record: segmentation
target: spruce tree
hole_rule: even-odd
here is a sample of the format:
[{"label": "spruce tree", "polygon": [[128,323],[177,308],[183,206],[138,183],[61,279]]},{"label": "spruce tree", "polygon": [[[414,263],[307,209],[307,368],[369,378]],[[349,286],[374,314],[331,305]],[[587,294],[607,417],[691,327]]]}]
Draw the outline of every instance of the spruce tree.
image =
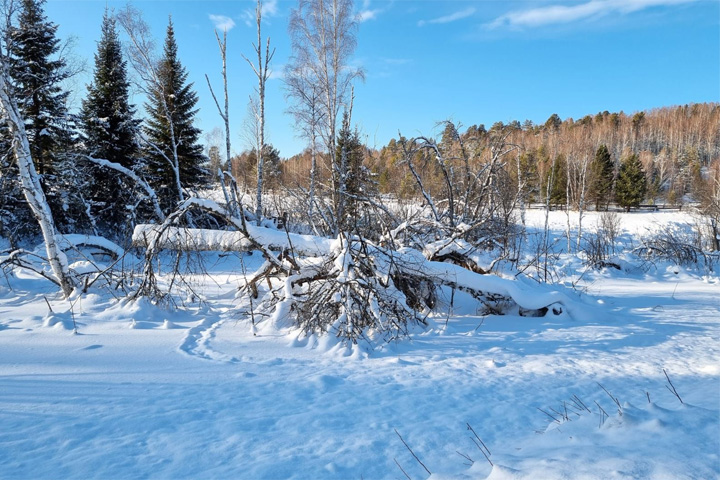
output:
[{"label": "spruce tree", "polygon": [[[84,209],[79,198],[74,175],[75,166],[72,157],[68,154],[74,147],[74,119],[67,112],[68,93],[61,84],[71,76],[65,61],[60,55],[60,41],[56,36],[58,26],[48,20],[43,10],[44,0],[21,0],[16,24],[7,28],[7,61],[12,90],[24,121],[30,148],[30,152],[58,228],[67,231],[80,231],[82,222],[80,218]],[[18,197],[12,200],[17,204],[24,202],[24,198]]]},{"label": "spruce tree", "polygon": [[[122,49],[116,28],[115,20],[106,10],[103,20],[100,39],[95,57],[95,67],[93,81],[87,88],[88,92],[87,98],[83,101],[80,119],[84,152],[93,157],[107,160],[131,169],[136,166],[139,153],[136,138],[140,121],[134,118],[135,109],[129,100],[129,83],[127,76],[126,63],[122,56]],[[93,167],[93,180],[87,193],[93,200],[92,204],[100,207],[95,216],[113,229],[123,224],[126,220],[127,212],[125,206],[129,200],[127,188],[123,186],[122,179],[114,170]]]},{"label": "spruce tree", "polygon": [[25,121],[32,156],[39,175],[53,174],[59,153],[70,145],[71,141],[68,123],[66,101],[69,94],[62,88],[61,83],[69,77],[64,58],[55,58],[60,48],[60,40],[56,37],[57,25],[47,20],[42,7],[46,0],[22,0],[17,26],[10,27],[8,33],[9,72],[14,85],[16,98]]},{"label": "spruce tree", "polygon": [[617,204],[629,211],[633,207],[638,207],[644,198],[647,189],[645,174],[641,163],[637,154],[631,154],[622,161],[618,174],[615,187],[615,197]]},{"label": "spruce tree", "polygon": [[[146,107],[149,117],[145,131],[152,146],[146,150],[147,167],[151,177],[151,183],[155,188],[164,210],[171,210],[180,198],[173,168],[168,160],[173,161],[177,155],[180,181],[183,188],[202,186],[207,182],[207,171],[202,167],[207,160],[203,153],[203,146],[197,143],[201,132],[193,124],[196,113],[197,95],[193,90],[193,83],[187,83],[187,73],[177,56],[178,49],[171,20],[168,25],[163,54],[159,67],[159,77],[151,92]],[[157,148],[163,153],[158,153]]]},{"label": "spruce tree", "polygon": [[600,210],[600,205],[604,204],[606,209],[611,199],[614,177],[614,164],[610,153],[606,145],[600,145],[591,164],[591,181],[589,191],[591,201],[594,201],[596,210]]},{"label": "spruce tree", "polygon": [[562,154],[560,154],[555,157],[550,169],[546,173],[546,177],[544,183],[542,195],[545,196],[547,193],[548,182],[550,182],[549,189],[549,199],[550,205],[556,206],[565,204],[567,199],[567,191],[566,187],[567,179],[566,157]]},{"label": "spruce tree", "polygon": [[350,117],[347,111],[343,114],[343,124],[338,136],[336,157],[338,164],[334,168],[336,179],[336,184],[341,186],[337,194],[342,203],[343,209],[336,208],[336,213],[342,210],[341,218],[337,219],[340,230],[346,232],[351,231],[359,226],[361,210],[360,205],[363,198],[367,198],[370,194],[369,190],[372,186],[370,180],[370,173],[363,164],[363,149],[357,129],[352,129],[350,125]]}]

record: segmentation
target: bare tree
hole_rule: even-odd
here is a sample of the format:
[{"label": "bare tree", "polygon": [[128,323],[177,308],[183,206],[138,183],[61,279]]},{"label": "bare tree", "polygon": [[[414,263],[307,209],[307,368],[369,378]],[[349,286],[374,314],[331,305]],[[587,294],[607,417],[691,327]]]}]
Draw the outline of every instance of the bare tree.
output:
[{"label": "bare tree", "polygon": [[70,296],[74,287],[74,283],[68,271],[67,259],[58,244],[54,220],[44,192],[40,184],[40,179],[35,169],[32,157],[24,120],[21,115],[14,96],[11,90],[5,55],[0,51],[0,108],[9,128],[12,139],[12,148],[20,174],[20,178],[24,195],[40,226],[42,233],[50,265],[57,282],[66,298]]},{"label": "bare tree", "polygon": [[264,132],[265,128],[265,114],[264,110],[265,102],[265,93],[266,83],[270,75],[269,64],[275,52],[275,48],[270,52],[270,37],[267,38],[264,58],[263,59],[261,27],[262,14],[262,1],[258,0],[256,8],[257,40],[257,44],[252,44],[257,55],[257,66],[251,60],[244,56],[243,57],[251,67],[258,79],[257,96],[258,94],[257,106],[253,109],[257,124],[255,140],[255,145],[257,161],[256,221],[259,226],[262,218],[263,167],[264,160],[263,151],[265,144]]},{"label": "bare tree", "polygon": [[[349,100],[352,95],[352,84],[355,79],[363,78],[362,70],[349,66],[350,60],[356,47],[356,33],[358,22],[354,12],[352,0],[299,0],[297,9],[291,11],[289,28],[292,44],[292,54],[289,64],[290,71],[301,72],[306,80],[318,86],[318,95],[312,99],[319,102],[319,134],[323,141],[334,169],[338,166],[337,134],[341,109],[350,110]],[[335,195],[343,189],[341,183],[346,180],[341,171],[339,175],[333,175],[333,191]],[[336,210],[342,210],[344,199],[338,196],[336,203]],[[339,222],[335,221],[335,233],[337,233]],[[293,96],[302,103],[307,100]]]},{"label": "bare tree", "polygon": [[313,229],[317,234],[317,228],[314,219],[314,211],[316,200],[317,163],[319,126],[323,118],[320,108],[320,88],[313,79],[309,70],[301,65],[291,64],[286,67],[285,74],[286,96],[290,99],[295,100],[296,104],[290,107],[289,111],[295,118],[297,127],[301,133],[309,142],[311,159],[309,184],[308,189],[308,220]]},{"label": "bare tree", "polygon": [[[226,163],[226,169],[219,177],[228,208],[231,215],[237,215],[238,207],[236,199],[237,197],[237,183],[232,174],[231,155],[231,144],[229,114],[229,101],[227,77],[227,58],[226,54],[227,40],[227,27],[223,32],[222,41],[216,29],[215,34],[220,51],[222,63],[222,72],[224,96],[224,108],[221,108],[220,104],[215,94],[207,74],[205,75],[209,88],[225,127]],[[232,195],[227,191],[227,187],[225,181],[225,177],[229,178]]]}]

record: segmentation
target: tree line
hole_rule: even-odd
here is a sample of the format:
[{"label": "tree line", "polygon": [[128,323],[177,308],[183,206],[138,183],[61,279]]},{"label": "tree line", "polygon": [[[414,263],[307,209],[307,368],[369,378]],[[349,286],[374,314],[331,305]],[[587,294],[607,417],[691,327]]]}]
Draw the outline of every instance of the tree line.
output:
[{"label": "tree line", "polygon": [[[464,130],[452,122],[441,122],[438,146],[449,155],[456,157],[462,140],[466,149],[472,147],[473,155],[479,163],[487,162],[493,137],[499,134],[506,136],[506,142],[517,147],[513,152],[514,159],[504,165],[513,182],[524,181],[528,201],[544,203],[549,189],[551,206],[565,206],[570,193],[570,206],[577,208],[581,200],[581,182],[586,181],[584,202],[598,210],[616,204],[624,208],[637,206],[644,203],[677,206],[687,201],[701,201],[703,187],[720,156],[720,103],[703,103],[654,109],[633,114],[601,112],[595,115],[588,115],[576,121],[571,118],[564,120],[554,113],[544,124],[537,125],[530,121],[496,122],[488,129],[483,125],[473,125]],[[379,149],[363,147],[364,162],[374,175],[380,193],[409,199],[418,195],[415,181],[403,163],[401,145],[405,138],[400,136]],[[282,164],[282,182],[303,184],[304,173],[308,168],[309,152],[302,152]],[[442,183],[442,172],[436,168],[429,168],[422,172],[431,191]],[[569,174],[572,188],[566,189]]]}]

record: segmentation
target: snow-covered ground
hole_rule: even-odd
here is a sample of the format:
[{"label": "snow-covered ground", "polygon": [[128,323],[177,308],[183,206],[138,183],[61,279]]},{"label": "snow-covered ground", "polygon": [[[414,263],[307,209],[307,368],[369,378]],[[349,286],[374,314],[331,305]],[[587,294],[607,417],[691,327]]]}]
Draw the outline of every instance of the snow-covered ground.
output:
[{"label": "snow-covered ground", "polygon": [[[720,477],[720,285],[718,274],[661,263],[650,269],[586,271],[578,260],[561,258],[567,291],[589,310],[581,319],[480,316],[459,296],[452,317],[436,317],[428,330],[416,330],[408,340],[363,355],[340,348],[323,349],[284,331],[253,333],[248,319],[241,314],[234,294],[242,270],[260,267],[260,256],[243,256],[204,254],[211,276],[195,278],[196,286],[206,292],[209,303],[171,312],[141,301],[131,305],[119,302],[106,292],[76,297],[73,304],[58,300],[57,287],[26,272],[0,284],[0,478],[125,478],[374,479],[378,478],[485,479],[619,478],[634,479],[711,479]],[[660,212],[623,215],[621,241],[631,242],[649,230],[660,231],[693,223],[685,214]],[[559,236],[566,225],[566,214],[554,211],[550,224]],[[528,212],[528,224],[542,225],[542,211]],[[590,213],[582,223],[592,231],[596,216]],[[670,391],[673,385],[682,401]]]}]

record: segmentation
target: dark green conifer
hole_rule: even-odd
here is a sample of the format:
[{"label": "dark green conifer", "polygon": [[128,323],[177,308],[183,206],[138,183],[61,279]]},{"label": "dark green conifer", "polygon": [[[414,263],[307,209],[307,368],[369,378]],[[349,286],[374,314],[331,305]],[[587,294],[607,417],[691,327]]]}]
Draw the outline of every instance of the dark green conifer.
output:
[{"label": "dark green conifer", "polygon": [[[96,158],[104,159],[131,169],[135,167],[138,160],[139,151],[137,143],[137,135],[140,121],[134,118],[135,109],[129,100],[129,81],[114,18],[106,10],[103,20],[100,39],[95,57],[95,67],[93,81],[87,88],[88,94],[82,105],[80,116],[83,149],[86,154]],[[122,176],[113,170],[94,166],[89,182],[87,195],[97,209],[94,216],[113,230],[126,223],[129,212],[125,207],[130,201],[129,190]]]},{"label": "dark green conifer", "polygon": [[193,83],[187,83],[187,73],[177,56],[177,48],[172,21],[168,25],[163,55],[159,67],[159,81],[150,93],[149,102],[146,106],[149,117],[145,131],[152,147],[146,149],[147,168],[151,176],[151,183],[155,188],[164,210],[172,210],[180,197],[173,167],[170,163],[175,161],[175,150],[179,167],[180,182],[183,188],[199,187],[207,182],[207,172],[203,165],[208,161],[203,154],[203,146],[198,144],[200,130],[193,125],[196,113],[197,95],[193,90]]},{"label": "dark green conifer", "polygon": [[591,164],[591,173],[589,193],[590,200],[594,202],[596,210],[599,210],[602,204],[607,210],[607,205],[611,200],[614,178],[614,164],[610,153],[606,145],[600,145]]},{"label": "dark green conifer", "polygon": [[372,187],[370,180],[370,173],[363,163],[363,147],[357,129],[352,129],[350,123],[350,116],[346,110],[343,117],[342,128],[338,134],[337,145],[337,159],[338,165],[334,166],[334,175],[336,175],[336,185],[340,186],[339,191],[335,194],[343,197],[338,201],[342,203],[342,218],[337,219],[341,231],[352,231],[360,222],[360,208],[361,200],[368,197],[371,192],[367,191]]},{"label": "dark green conifer", "polygon": [[647,190],[645,173],[641,163],[637,154],[631,154],[622,161],[619,171],[615,187],[615,197],[617,204],[629,211],[633,207],[638,207],[644,198]]},{"label": "dark green conifer", "polygon": [[69,77],[65,60],[56,56],[60,48],[60,40],[56,37],[57,25],[47,20],[42,7],[46,0],[22,0],[17,26],[10,27],[8,33],[9,72],[14,85],[16,98],[22,114],[25,119],[31,153],[37,170],[40,175],[48,175],[54,172],[53,164],[57,163],[59,153],[67,150],[71,142],[66,103],[69,93],[62,88],[62,82]]}]

